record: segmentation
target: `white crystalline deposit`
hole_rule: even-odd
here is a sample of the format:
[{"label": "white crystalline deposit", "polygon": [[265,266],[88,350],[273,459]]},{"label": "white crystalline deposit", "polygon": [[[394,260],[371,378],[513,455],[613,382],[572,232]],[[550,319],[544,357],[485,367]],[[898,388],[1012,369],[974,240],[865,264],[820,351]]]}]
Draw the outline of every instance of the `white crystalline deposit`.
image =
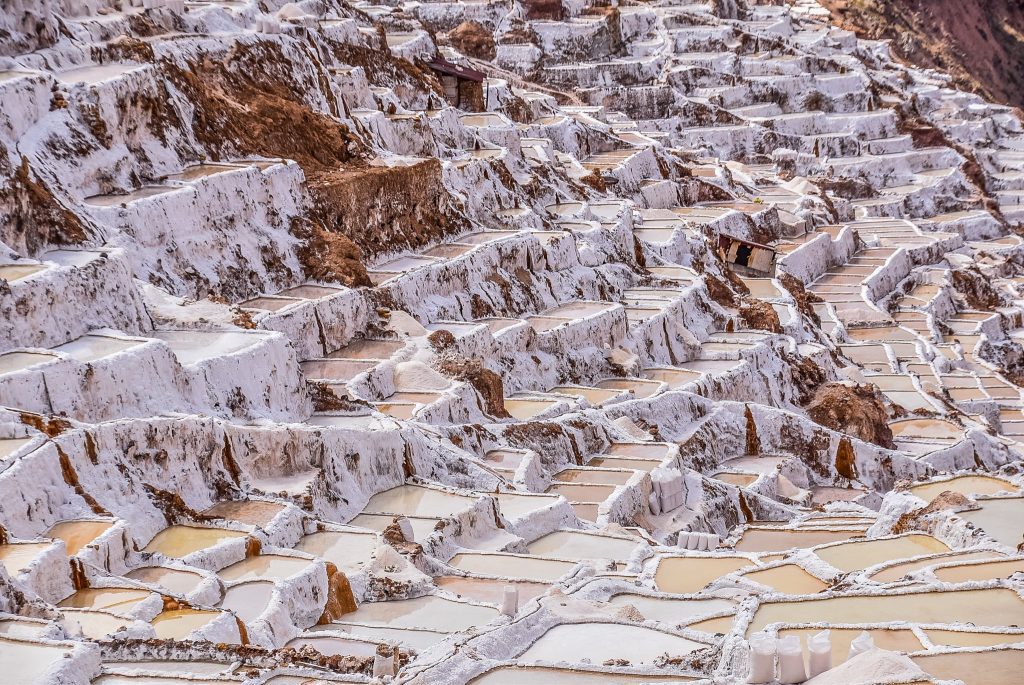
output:
[{"label": "white crystalline deposit", "polygon": [[857,40],[816,3],[438,2],[393,6],[338,2],[18,2],[0,10],[0,569],[0,660],[10,683],[213,682],[390,682],[447,685],[552,682],[904,683],[915,682],[1016,683],[1024,634],[1022,326],[1024,131],[1014,111],[952,88],[948,76],[893,61],[886,43]]}]

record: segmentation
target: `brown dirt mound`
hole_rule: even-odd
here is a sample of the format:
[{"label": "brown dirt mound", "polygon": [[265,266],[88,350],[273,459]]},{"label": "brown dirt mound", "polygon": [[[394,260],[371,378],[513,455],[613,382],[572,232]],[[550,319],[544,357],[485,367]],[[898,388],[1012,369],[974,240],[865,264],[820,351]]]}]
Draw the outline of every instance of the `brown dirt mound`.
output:
[{"label": "brown dirt mound", "polygon": [[892,48],[897,57],[920,66],[934,68],[951,73],[957,86],[1015,106],[1024,105],[1024,5],[1020,0],[836,0],[822,0],[821,4],[833,12],[833,20],[854,31],[862,38],[893,39]]},{"label": "brown dirt mound", "polygon": [[462,23],[448,33],[448,39],[454,47],[467,56],[489,61],[494,59],[496,55],[495,41],[489,30],[477,22],[467,21]]},{"label": "brown dirt mound", "polygon": [[975,265],[963,268],[952,270],[952,281],[954,289],[963,296],[971,308],[986,311],[992,311],[997,307],[1003,306],[1003,302],[998,292],[993,287],[990,280]]},{"label": "brown dirt mound", "polygon": [[469,227],[457,201],[443,185],[441,163],[435,158],[408,166],[348,168],[322,173],[309,180],[308,184],[320,207],[319,218],[330,233],[346,235],[368,258],[404,249],[414,250],[430,245],[447,236],[463,232]]},{"label": "brown dirt mound", "polygon": [[892,433],[888,425],[889,417],[881,394],[875,385],[854,385],[845,383],[831,382],[820,386],[806,409],[810,418],[820,425],[836,430],[889,449],[894,448]]},{"label": "brown dirt mound", "polygon": [[819,317],[812,306],[813,303],[822,302],[821,298],[807,290],[801,280],[785,272],[780,272],[777,278],[794,299],[801,314],[819,327],[821,322]]},{"label": "brown dirt mound", "polygon": [[295,159],[308,172],[359,162],[363,147],[345,125],[313,110],[305,102],[310,88],[330,92],[326,74],[318,75],[319,80],[298,81],[295,76],[294,61],[288,58],[277,43],[261,42],[247,45],[239,44],[228,55],[218,58],[208,55],[193,61],[186,70],[169,61],[164,61],[162,68],[172,83],[196,104],[192,125],[198,139],[213,159],[250,155]]},{"label": "brown dirt mound", "polygon": [[339,283],[351,287],[372,285],[365,266],[362,261],[362,251],[347,235],[326,230],[319,222],[297,220],[292,224],[291,233],[306,242],[296,252],[308,279]]},{"label": "brown dirt mound", "polygon": [[504,397],[503,382],[500,375],[484,367],[479,359],[466,359],[458,357],[451,357],[441,361],[439,369],[442,374],[455,379],[469,383],[480,395],[484,402],[484,408],[487,413],[498,418],[507,418],[511,416],[504,407]]},{"label": "brown dirt mound", "polygon": [[8,162],[7,150],[0,144],[0,240],[13,248],[33,255],[50,245],[66,245],[79,244],[88,239],[87,227],[77,215],[62,205],[48,185],[32,170],[27,158],[22,157],[20,165],[12,167]]},{"label": "brown dirt mound", "polygon": [[782,333],[783,331],[778,314],[770,303],[752,298],[746,298],[740,308],[739,313],[745,327],[752,329],[762,330],[774,333]]}]

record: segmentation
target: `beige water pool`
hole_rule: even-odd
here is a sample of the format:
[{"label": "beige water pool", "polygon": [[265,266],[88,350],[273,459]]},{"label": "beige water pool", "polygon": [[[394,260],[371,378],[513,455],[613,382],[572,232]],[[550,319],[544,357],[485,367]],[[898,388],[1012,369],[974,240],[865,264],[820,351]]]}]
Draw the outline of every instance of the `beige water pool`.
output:
[{"label": "beige water pool", "polygon": [[71,521],[63,521],[53,525],[45,534],[47,538],[64,540],[68,556],[75,555],[102,534],[112,527],[113,522],[109,521],[87,520],[73,520]]},{"label": "beige water pool", "polygon": [[371,560],[377,546],[378,539],[375,534],[351,532],[323,531],[304,536],[295,547],[296,550],[324,559],[344,571],[351,572],[359,570]]},{"label": "beige water pool", "polygon": [[270,581],[253,581],[236,584],[228,588],[219,606],[226,610],[232,611],[245,622],[252,622],[265,612],[271,600],[274,590],[274,583]]},{"label": "beige water pool", "polygon": [[1018,628],[1009,633],[1003,632],[994,632],[974,630],[954,630],[927,628],[922,630],[929,640],[938,646],[963,647],[985,647],[1008,644],[1015,644],[1024,642],[1024,633]]},{"label": "beige water pool", "polygon": [[911,534],[889,539],[851,541],[816,550],[815,554],[820,558],[839,570],[846,572],[863,569],[887,561],[949,551],[948,546],[931,536],[920,534]]},{"label": "beige water pool", "polygon": [[934,570],[935,577],[945,582],[957,583],[1007,578],[1015,573],[1024,572],[1024,558],[996,561],[978,561],[963,565],[939,567]]},{"label": "beige water pool", "polygon": [[236,501],[225,501],[219,502],[202,513],[206,515],[242,523],[249,525],[264,527],[279,513],[284,509],[284,505],[278,503],[256,500],[238,500]]},{"label": "beige water pool", "polygon": [[810,598],[799,601],[766,602],[759,606],[748,629],[748,634],[762,629],[772,623],[817,623],[822,622],[843,624],[880,623],[903,621],[917,623],[973,623],[980,626],[1020,625],[1024,618],[1024,602],[1016,592],[1005,588],[995,589],[918,592],[903,594],[844,596],[828,598]]},{"label": "beige water pool", "polygon": [[4,438],[0,439],[0,461],[7,459],[9,457],[32,441],[31,437],[23,438]]},{"label": "beige water pool", "polygon": [[158,586],[164,588],[174,594],[180,596],[186,595],[194,590],[204,578],[200,574],[184,570],[153,566],[136,569],[126,573],[125,577],[144,583]]},{"label": "beige water pool", "polygon": [[703,557],[672,556],[660,559],[655,574],[655,583],[658,589],[664,592],[679,593],[693,593],[699,591],[718,578],[743,568],[756,566],[755,562],[743,557],[725,556]]},{"label": "beige water pool", "polygon": [[177,609],[163,612],[152,619],[151,623],[158,638],[181,640],[186,638],[194,631],[204,627],[218,616],[221,612],[190,609]]},{"label": "beige water pool", "polygon": [[72,652],[70,647],[29,642],[5,637],[0,639],[0,672],[4,673],[5,680],[11,685],[32,685],[41,681],[46,672],[56,663]]},{"label": "beige water pool", "polygon": [[918,484],[910,488],[910,492],[926,501],[930,501],[943,492],[950,491],[969,496],[976,495],[988,495],[1003,492],[1013,492],[1018,489],[1007,481],[989,476],[977,475],[965,475],[942,481]]},{"label": "beige water pool", "polygon": [[142,341],[122,338],[113,336],[93,334],[86,334],[77,339],[54,348],[54,351],[62,352],[83,363],[89,363],[141,345]]},{"label": "beige water pool", "polygon": [[28,568],[31,563],[44,551],[50,547],[50,543],[10,543],[0,545],[0,561],[9,575],[15,577]]},{"label": "beige water pool", "polygon": [[981,528],[994,540],[1013,549],[1017,549],[1024,541],[1024,497],[990,499],[979,500],[980,510],[959,512],[958,516]]},{"label": "beige water pool", "polygon": [[87,588],[78,591],[61,601],[57,606],[65,608],[104,610],[114,613],[121,613],[128,612],[140,602],[148,598],[152,594],[148,591],[123,588]]},{"label": "beige water pool", "polygon": [[446,518],[467,509],[472,505],[475,498],[413,485],[402,485],[377,494],[370,498],[362,513],[371,514],[392,514],[413,516]]},{"label": "beige water pool", "polygon": [[926,568],[954,561],[968,561],[1003,558],[1002,553],[986,551],[953,552],[949,554],[915,561],[899,563],[885,567],[869,576],[871,580],[882,583],[897,582],[910,573]]},{"label": "beige water pool", "polygon": [[59,358],[50,354],[26,352],[7,352],[0,355],[0,375],[24,370],[38,364],[55,361]]},{"label": "beige water pool", "polygon": [[914,661],[921,669],[938,678],[948,680],[961,680],[967,685],[1019,685],[1021,681],[1022,666],[1024,666],[1024,650],[1016,649],[1006,649],[983,652],[957,652],[942,654],[912,656]]},{"label": "beige water pool", "polygon": [[160,554],[174,558],[181,558],[198,551],[206,549],[227,541],[246,537],[247,533],[232,530],[181,525],[174,525],[159,532],[142,551]]},{"label": "beige water pool", "polygon": [[261,554],[244,559],[219,571],[218,574],[224,581],[233,582],[263,579],[282,580],[305,570],[315,563],[309,559],[269,554]]},{"label": "beige water pool", "polygon": [[571,502],[592,503],[600,503],[604,501],[614,493],[616,486],[612,485],[596,485],[572,483],[562,483],[554,482],[544,492],[551,494],[562,495]]},{"label": "beige water pool", "polygon": [[596,387],[609,390],[617,390],[630,392],[633,398],[642,399],[649,397],[660,391],[662,387],[659,382],[649,380],[626,378],[628,379],[608,379],[597,382]]},{"label": "beige water pool", "polygon": [[565,483],[603,484],[608,485],[624,485],[634,476],[635,472],[630,470],[617,470],[593,468],[568,468],[561,471],[554,476],[554,480]]},{"label": "beige water pool", "polygon": [[743,577],[769,587],[779,592],[796,595],[813,594],[821,591],[828,587],[828,584],[808,572],[796,564],[784,564],[773,568],[754,571],[743,574]]},{"label": "beige water pool", "polygon": [[529,554],[551,556],[572,560],[595,559],[610,559],[622,561],[626,560],[638,546],[640,541],[575,531],[557,531],[541,537],[528,545]]}]

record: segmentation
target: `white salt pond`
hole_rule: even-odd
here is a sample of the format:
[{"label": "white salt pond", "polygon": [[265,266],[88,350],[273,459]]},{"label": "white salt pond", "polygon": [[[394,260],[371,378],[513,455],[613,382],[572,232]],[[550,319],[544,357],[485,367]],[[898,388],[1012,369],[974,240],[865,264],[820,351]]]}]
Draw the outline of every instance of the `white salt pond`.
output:
[{"label": "white salt pond", "polygon": [[36,365],[55,361],[59,358],[51,354],[28,352],[7,352],[0,355],[0,375],[24,370]]},{"label": "white salt pond", "polygon": [[344,623],[355,623],[393,628],[410,628],[444,632],[454,632],[464,630],[472,626],[485,624],[499,615],[496,608],[446,599],[435,595],[427,595],[418,598],[378,602],[364,603],[355,611],[344,616]]},{"label": "white salt pond", "polygon": [[402,485],[372,496],[362,511],[367,514],[385,514],[445,518],[470,508],[475,498],[414,485]]},{"label": "white salt pond", "polygon": [[601,559],[626,560],[639,544],[636,540],[620,538],[574,531],[556,531],[538,539],[528,545],[529,554],[557,557],[570,560]]},{"label": "white salt pond", "polygon": [[253,621],[266,611],[273,595],[275,584],[270,581],[252,581],[233,585],[227,589],[219,606],[223,609],[232,611],[245,622]]},{"label": "white salt pond", "polygon": [[674,625],[698,619],[715,614],[734,611],[736,606],[733,601],[725,599],[680,599],[624,593],[615,595],[608,600],[612,606],[632,606],[638,609],[645,618],[659,621]]},{"label": "white salt pond", "polygon": [[541,582],[554,582],[576,567],[576,562],[511,553],[475,552],[464,552],[455,555],[448,563],[452,567],[470,573],[502,577],[508,577]]},{"label": "white salt pond", "polygon": [[156,331],[149,334],[150,336],[164,341],[170,348],[180,363],[187,366],[196,364],[209,359],[231,355],[251,347],[266,340],[266,336],[258,333],[245,333],[237,332],[183,330],[181,331]]},{"label": "white salt pond", "polygon": [[707,645],[678,636],[643,627],[610,623],[580,623],[555,625],[518,657],[522,662],[564,662],[575,663],[592,662],[603,663],[610,660],[623,659],[634,665],[652,664],[662,655],[679,656],[707,647]]},{"label": "white salt pond", "polygon": [[4,675],[4,681],[10,685],[34,685],[42,680],[47,671],[55,664],[72,653],[70,647],[37,643],[2,637],[0,641],[0,670]]},{"label": "white salt pond", "polygon": [[636,685],[649,683],[666,682],[679,683],[692,681],[697,679],[681,675],[634,675],[596,671],[546,667],[509,665],[498,667],[485,673],[470,681],[470,685],[523,685],[524,683],[535,682],[545,685]]},{"label": "white salt pond", "polygon": [[203,580],[203,576],[194,572],[164,567],[155,566],[135,569],[127,573],[125,577],[147,584],[163,588],[178,596],[183,596],[194,591]]},{"label": "white salt pond", "polygon": [[979,510],[961,512],[957,515],[984,530],[994,540],[1015,550],[1024,542],[1024,497],[1011,497],[977,500],[981,506]]},{"label": "white salt pond", "polygon": [[378,539],[376,534],[353,532],[323,531],[304,536],[295,547],[296,550],[321,558],[333,564],[340,570],[351,573],[360,569],[370,561],[377,547]]},{"label": "white salt pond", "polygon": [[283,580],[303,571],[310,567],[314,562],[308,559],[269,554],[261,554],[244,559],[219,571],[218,575],[225,581],[234,582],[262,579]]}]

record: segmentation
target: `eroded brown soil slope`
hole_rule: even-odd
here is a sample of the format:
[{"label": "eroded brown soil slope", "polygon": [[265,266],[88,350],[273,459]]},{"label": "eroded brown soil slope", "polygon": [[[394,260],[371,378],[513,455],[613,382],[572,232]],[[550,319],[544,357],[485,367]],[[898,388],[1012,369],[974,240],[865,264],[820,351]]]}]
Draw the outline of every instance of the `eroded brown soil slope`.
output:
[{"label": "eroded brown soil slope", "polygon": [[959,87],[1014,106],[1024,106],[1024,0],[821,0],[821,4],[832,11],[834,20],[864,38],[893,40],[893,50],[898,57],[920,66],[937,68],[951,73]]}]

